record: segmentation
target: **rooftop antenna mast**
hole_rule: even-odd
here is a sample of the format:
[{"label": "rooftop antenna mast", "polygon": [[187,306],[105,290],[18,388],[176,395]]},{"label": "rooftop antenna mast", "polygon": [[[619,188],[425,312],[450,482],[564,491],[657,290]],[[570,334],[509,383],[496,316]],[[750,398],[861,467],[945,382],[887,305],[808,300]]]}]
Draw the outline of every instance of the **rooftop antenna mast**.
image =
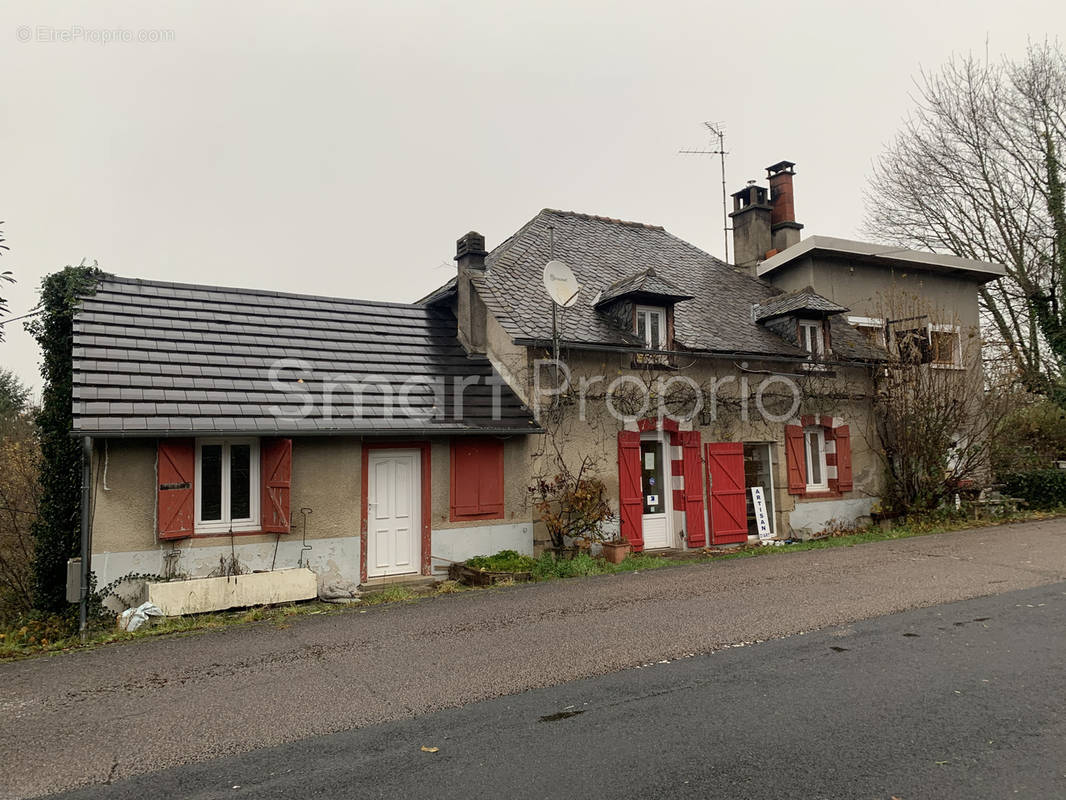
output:
[{"label": "rooftop antenna mast", "polygon": [[713,136],[717,138],[718,148],[711,150],[702,150],[684,149],[677,151],[682,154],[716,155],[720,156],[720,161],[722,192],[722,204],[724,247],[724,260],[729,263],[729,235],[727,193],[726,185],[725,156],[729,153],[724,148],[724,124],[720,122],[713,123],[705,121],[703,124]]}]

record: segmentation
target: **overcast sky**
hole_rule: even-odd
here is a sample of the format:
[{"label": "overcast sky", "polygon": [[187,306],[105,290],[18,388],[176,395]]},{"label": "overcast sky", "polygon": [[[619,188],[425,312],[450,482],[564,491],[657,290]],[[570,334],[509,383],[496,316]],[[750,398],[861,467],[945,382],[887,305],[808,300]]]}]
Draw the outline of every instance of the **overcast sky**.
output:
[{"label": "overcast sky", "polygon": [[[377,299],[412,301],[452,276],[455,238],[470,229],[481,231],[491,248],[545,206],[660,224],[714,254],[722,256],[720,177],[716,158],[678,155],[677,149],[708,147],[702,120],[725,122],[729,192],[782,158],[797,162],[796,211],[806,235],[859,236],[863,190],[872,162],[912,106],[913,77],[960,52],[1021,55],[1028,39],[1066,34],[1066,4],[1039,0],[940,2],[591,2],[311,2],[7,2],[0,14],[0,75],[4,76],[0,133],[0,219],[11,249],[0,261],[20,282],[0,289],[16,315],[33,307],[42,275],[86,257],[116,275]],[[36,346],[15,322],[0,349],[0,363],[38,387]]]}]

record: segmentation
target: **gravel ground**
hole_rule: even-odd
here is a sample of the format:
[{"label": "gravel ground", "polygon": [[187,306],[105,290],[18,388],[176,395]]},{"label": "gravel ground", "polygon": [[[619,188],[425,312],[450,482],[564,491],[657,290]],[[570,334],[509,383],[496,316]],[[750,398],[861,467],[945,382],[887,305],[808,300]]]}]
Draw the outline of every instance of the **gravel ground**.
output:
[{"label": "gravel ground", "polygon": [[386,606],[332,616],[295,618],[287,628],[261,624],[192,636],[161,638],[0,665],[0,798],[34,796],[305,738],[393,720],[657,661],[713,651],[733,644],[770,639],[914,608],[1048,584],[1066,579],[1066,520],[1053,520],[863,545],[447,596],[418,604]]}]

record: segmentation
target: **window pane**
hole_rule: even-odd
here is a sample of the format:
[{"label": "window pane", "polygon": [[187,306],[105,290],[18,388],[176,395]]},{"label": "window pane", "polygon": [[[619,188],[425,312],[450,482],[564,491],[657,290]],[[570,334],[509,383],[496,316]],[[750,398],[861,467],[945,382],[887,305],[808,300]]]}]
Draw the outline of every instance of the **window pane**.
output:
[{"label": "window pane", "polygon": [[662,345],[662,340],[660,328],[661,316],[657,312],[649,314],[651,329],[650,347],[653,349],[661,349]]},{"label": "window pane", "polygon": [[665,511],[665,488],[663,484],[664,475],[661,443],[650,441],[641,443],[642,490],[643,496],[643,514],[650,514],[661,513]]},{"label": "window pane", "polygon": [[819,436],[816,432],[810,432],[807,434],[808,446],[807,472],[809,485],[818,485],[822,484],[821,459]]},{"label": "window pane", "polygon": [[250,465],[250,445],[244,444],[235,444],[230,446],[230,520],[250,519],[251,478]]},{"label": "window pane", "polygon": [[222,445],[202,445],[201,452],[201,520],[206,521],[222,521]]},{"label": "window pane", "polygon": [[647,341],[647,316],[646,312],[637,312],[637,334],[642,340]]}]

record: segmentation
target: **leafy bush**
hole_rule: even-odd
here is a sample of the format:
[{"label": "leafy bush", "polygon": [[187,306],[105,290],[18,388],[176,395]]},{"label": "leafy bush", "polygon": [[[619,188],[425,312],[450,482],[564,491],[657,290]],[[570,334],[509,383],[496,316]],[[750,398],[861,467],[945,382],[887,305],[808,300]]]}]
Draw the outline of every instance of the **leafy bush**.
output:
[{"label": "leafy bush", "polygon": [[1046,469],[1027,472],[1010,473],[1002,476],[1005,494],[1023,499],[1031,509],[1043,510],[1066,506],[1066,470],[1052,469]]},{"label": "leafy bush", "polygon": [[995,437],[991,451],[992,469],[999,476],[1016,473],[1050,469],[1057,460],[1066,459],[1066,410],[1049,399],[1035,404],[1022,406],[1004,417],[998,428],[1010,435]]},{"label": "leafy bush", "polygon": [[530,556],[523,555],[513,550],[504,550],[490,556],[476,556],[467,560],[465,565],[478,569],[496,572],[531,572],[537,560]]},{"label": "leafy bush", "polygon": [[38,513],[32,524],[34,544],[33,580],[32,592],[35,607],[43,611],[62,611],[66,605],[65,591],[67,559],[79,554],[82,449],[80,440],[72,436],[73,317],[83,295],[94,293],[101,271],[93,267],[69,267],[45,277],[41,284],[41,315],[26,325],[27,329],[36,340],[42,351],[41,371],[43,380],[42,404],[36,415],[42,462],[40,477],[41,492]]}]

